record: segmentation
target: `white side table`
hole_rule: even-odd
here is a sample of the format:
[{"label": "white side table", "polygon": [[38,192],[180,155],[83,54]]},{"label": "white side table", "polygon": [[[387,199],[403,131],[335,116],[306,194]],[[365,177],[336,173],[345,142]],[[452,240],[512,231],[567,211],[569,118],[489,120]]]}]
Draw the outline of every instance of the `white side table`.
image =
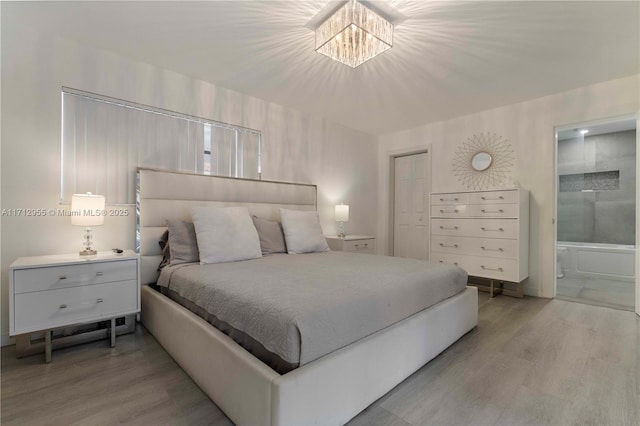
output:
[{"label": "white side table", "polygon": [[121,255],[110,252],[99,252],[97,256],[86,258],[81,257],[77,254],[25,257],[19,258],[10,266],[9,277],[9,292],[10,336],[40,331],[45,331],[45,362],[51,362],[51,345],[52,333],[54,329],[80,324],[111,320],[111,347],[115,346],[115,337],[116,317],[138,313],[140,309],[139,265],[137,253],[126,249]]},{"label": "white side table", "polygon": [[327,236],[325,237],[331,250],[336,251],[344,251],[371,254],[375,254],[375,237],[371,236],[355,235],[346,235],[345,237],[333,236]]}]

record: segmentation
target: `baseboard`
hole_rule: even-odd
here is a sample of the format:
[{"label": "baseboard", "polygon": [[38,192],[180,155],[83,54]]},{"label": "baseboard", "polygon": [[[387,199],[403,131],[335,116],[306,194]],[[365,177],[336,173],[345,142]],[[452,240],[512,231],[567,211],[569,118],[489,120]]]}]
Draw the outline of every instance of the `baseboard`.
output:
[{"label": "baseboard", "polygon": [[[488,291],[490,284],[491,279],[473,276],[470,276],[468,280],[469,284],[478,286],[478,288],[484,291]],[[527,282],[524,283],[521,294],[518,290],[519,295],[516,297],[521,297],[523,292],[525,296],[542,297],[542,293],[539,288],[535,287]],[[504,282],[505,289],[504,294],[511,296],[516,296],[515,292],[517,284],[508,282]],[[497,294],[501,294],[501,289],[498,288],[501,286],[500,281],[496,280],[498,289]]]},{"label": "baseboard", "polygon": [[536,287],[528,285],[525,282],[524,289],[524,294],[527,296],[542,297],[542,295],[540,289]]},{"label": "baseboard", "polygon": [[13,345],[15,344],[15,339],[10,337],[8,333],[9,332],[5,332],[0,335],[0,346],[3,347]]}]

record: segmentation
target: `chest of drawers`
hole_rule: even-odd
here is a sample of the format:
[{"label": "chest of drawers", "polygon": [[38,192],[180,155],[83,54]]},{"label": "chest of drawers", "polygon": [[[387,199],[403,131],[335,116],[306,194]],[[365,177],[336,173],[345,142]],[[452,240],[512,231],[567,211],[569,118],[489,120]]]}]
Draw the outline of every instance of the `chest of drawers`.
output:
[{"label": "chest of drawers", "polygon": [[529,192],[523,189],[448,193],[432,193],[430,197],[431,206],[430,259],[438,262],[455,264],[466,270],[469,275],[494,280],[518,283],[518,292],[522,293],[522,281],[528,277],[529,221]]}]

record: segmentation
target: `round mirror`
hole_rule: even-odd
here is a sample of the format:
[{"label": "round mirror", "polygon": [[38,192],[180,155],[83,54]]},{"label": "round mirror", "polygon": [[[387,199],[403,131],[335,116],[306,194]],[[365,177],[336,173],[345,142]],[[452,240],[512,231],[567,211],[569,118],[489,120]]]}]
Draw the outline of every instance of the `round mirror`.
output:
[{"label": "round mirror", "polygon": [[472,157],[471,164],[472,168],[477,171],[484,171],[488,169],[491,165],[493,160],[491,155],[486,152],[482,151],[477,153]]}]

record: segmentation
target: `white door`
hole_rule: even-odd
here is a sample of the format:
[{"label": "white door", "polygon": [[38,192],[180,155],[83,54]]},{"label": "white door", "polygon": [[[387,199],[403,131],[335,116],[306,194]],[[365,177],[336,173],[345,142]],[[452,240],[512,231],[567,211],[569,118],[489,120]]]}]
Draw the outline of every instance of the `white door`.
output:
[{"label": "white door", "polygon": [[430,177],[428,152],[395,158],[394,189],[394,256],[428,260],[429,244],[428,214],[429,210],[428,199],[430,188]]}]

